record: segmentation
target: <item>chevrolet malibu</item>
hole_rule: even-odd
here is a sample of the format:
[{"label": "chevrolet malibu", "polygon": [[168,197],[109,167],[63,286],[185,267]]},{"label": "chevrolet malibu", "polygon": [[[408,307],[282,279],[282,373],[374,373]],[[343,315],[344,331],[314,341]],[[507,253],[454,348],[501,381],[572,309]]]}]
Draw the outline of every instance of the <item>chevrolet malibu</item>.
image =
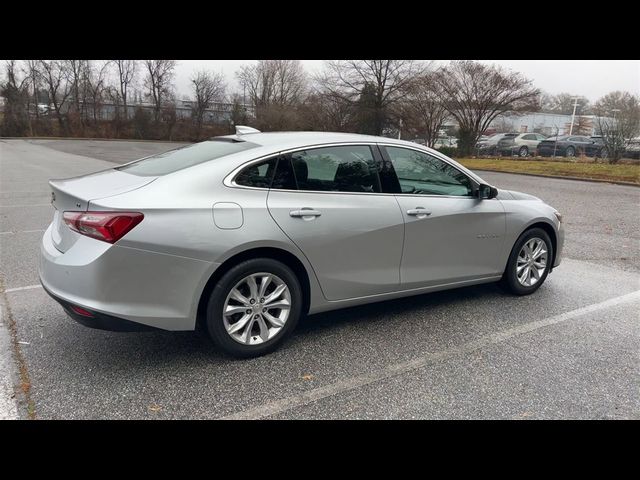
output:
[{"label": "chevrolet malibu", "polygon": [[124,331],[149,329],[190,330],[203,326],[219,349],[238,357],[258,356],[273,350],[290,335],[302,315],[494,281],[517,296],[534,293],[554,267],[560,263],[564,234],[560,213],[534,196],[495,188],[470,171],[435,150],[402,140],[342,133],[310,132],[262,133],[248,127],[237,127],[237,134],[212,139],[85,176],[50,181],[54,219],[43,236],[39,274],[43,287],[75,321],[93,328]]}]

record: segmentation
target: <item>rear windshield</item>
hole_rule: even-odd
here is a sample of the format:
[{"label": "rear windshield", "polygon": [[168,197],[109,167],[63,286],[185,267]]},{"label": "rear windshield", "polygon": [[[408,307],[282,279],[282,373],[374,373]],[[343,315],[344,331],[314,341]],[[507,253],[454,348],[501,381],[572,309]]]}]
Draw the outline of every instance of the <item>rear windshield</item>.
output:
[{"label": "rear windshield", "polygon": [[212,139],[212,140],[190,145],[152,156],[117,168],[128,173],[143,176],[159,176],[167,174],[228,155],[237,153],[259,146],[250,142],[244,142],[230,141],[226,139]]}]

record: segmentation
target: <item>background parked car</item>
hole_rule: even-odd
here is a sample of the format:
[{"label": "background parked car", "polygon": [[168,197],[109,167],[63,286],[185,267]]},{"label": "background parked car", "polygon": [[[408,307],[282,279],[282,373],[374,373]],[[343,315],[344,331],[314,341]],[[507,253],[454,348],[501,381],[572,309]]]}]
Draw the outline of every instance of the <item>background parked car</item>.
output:
[{"label": "background parked car", "polygon": [[537,133],[523,133],[516,136],[508,136],[501,139],[497,145],[498,153],[505,155],[517,155],[521,157],[526,157],[535,154],[538,144],[547,137]]},{"label": "background parked car", "polygon": [[435,149],[439,150],[444,147],[458,148],[457,147],[457,138],[455,137],[438,137],[434,145]]},{"label": "background parked car", "polygon": [[479,155],[492,155],[497,153],[497,146],[499,141],[507,137],[514,137],[518,135],[518,133],[500,133],[494,135],[483,141],[479,141],[476,145],[476,150]]},{"label": "background parked car", "polygon": [[606,149],[601,138],[597,137],[578,136],[574,135],[558,136],[550,137],[542,141],[538,145],[538,155],[543,156],[556,156],[573,157],[583,155],[594,157],[606,157]]},{"label": "background parked car", "polygon": [[634,138],[630,140],[625,150],[625,157],[633,159],[640,159],[640,137]]}]

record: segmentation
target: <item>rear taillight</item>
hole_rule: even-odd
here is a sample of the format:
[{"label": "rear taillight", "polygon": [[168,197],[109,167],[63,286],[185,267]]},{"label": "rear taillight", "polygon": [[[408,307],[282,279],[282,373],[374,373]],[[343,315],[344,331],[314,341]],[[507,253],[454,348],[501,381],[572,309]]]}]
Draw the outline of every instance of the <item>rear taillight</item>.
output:
[{"label": "rear taillight", "polygon": [[72,305],[71,304],[70,308],[73,312],[79,315],[86,317],[93,318],[94,316],[91,312],[78,306]]},{"label": "rear taillight", "polygon": [[66,211],[63,216],[65,223],[73,230],[83,235],[110,243],[115,243],[143,220],[144,216],[142,213],[134,212],[82,212]]}]

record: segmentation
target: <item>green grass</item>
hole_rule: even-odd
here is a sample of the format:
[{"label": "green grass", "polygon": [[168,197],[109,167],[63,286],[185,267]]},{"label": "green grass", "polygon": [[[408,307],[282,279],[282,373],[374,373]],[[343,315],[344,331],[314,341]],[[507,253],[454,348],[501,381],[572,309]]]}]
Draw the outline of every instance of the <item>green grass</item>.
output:
[{"label": "green grass", "polygon": [[574,177],[610,181],[619,181],[640,184],[640,164],[612,164],[539,160],[527,160],[496,158],[464,158],[455,160],[471,170],[478,169],[492,170],[513,173],[525,173],[557,177]]}]

